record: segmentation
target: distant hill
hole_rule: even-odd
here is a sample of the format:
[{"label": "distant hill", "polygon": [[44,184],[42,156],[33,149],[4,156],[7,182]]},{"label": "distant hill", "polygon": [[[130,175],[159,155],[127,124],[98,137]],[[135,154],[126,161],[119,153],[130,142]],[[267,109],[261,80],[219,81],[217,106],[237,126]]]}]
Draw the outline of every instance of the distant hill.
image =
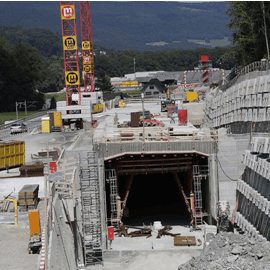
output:
[{"label": "distant hill", "polygon": [[[93,42],[106,48],[115,50],[132,49],[141,52],[149,50],[190,49],[195,49],[201,47],[205,47],[209,48],[217,46],[230,46],[231,34],[230,30],[226,26],[229,22],[229,18],[224,14],[227,9],[228,2],[176,2],[154,1],[139,1],[123,2],[92,1],[91,6],[92,24]],[[59,1],[0,1],[0,26],[19,26],[27,28],[39,28],[44,30],[50,30],[61,35],[61,26]],[[76,0],[76,13],[78,34],[80,37],[79,4]],[[56,34],[48,43],[44,43],[44,46],[54,46],[60,36]],[[59,46],[51,50],[53,54],[58,54],[59,50]],[[35,32],[35,30],[31,29],[29,31]],[[34,43],[34,39],[30,42]]]}]

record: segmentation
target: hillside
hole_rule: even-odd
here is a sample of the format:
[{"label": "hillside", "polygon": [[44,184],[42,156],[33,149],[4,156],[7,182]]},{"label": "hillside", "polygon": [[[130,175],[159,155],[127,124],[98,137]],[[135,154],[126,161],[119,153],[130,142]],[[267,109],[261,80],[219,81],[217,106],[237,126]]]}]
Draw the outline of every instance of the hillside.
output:
[{"label": "hillside", "polygon": [[[125,2],[103,1],[92,1],[91,6],[92,22],[93,42],[109,49],[119,50],[126,49],[132,49],[138,51],[180,49],[195,49],[201,47],[206,47],[225,46],[230,44],[231,33],[226,26],[229,22],[229,17],[224,15],[228,2],[188,2],[138,1]],[[56,33],[61,33],[60,9],[58,1],[0,1],[0,26],[19,26],[27,28],[36,28],[50,30]],[[77,0],[76,5],[76,11],[78,35],[80,35],[79,12],[79,3]],[[54,46],[60,36],[56,35],[45,46]],[[52,49],[52,54],[58,54],[59,46],[55,46],[58,47]],[[34,43],[34,39],[31,39],[30,45]]]}]

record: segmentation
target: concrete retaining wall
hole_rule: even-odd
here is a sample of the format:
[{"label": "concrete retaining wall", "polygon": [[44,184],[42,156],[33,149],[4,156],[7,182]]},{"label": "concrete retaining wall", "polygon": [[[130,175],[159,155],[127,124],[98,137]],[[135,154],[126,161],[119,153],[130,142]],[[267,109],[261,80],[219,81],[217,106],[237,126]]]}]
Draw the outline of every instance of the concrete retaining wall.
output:
[{"label": "concrete retaining wall", "polygon": [[195,151],[200,152],[206,154],[214,154],[214,141],[186,141],[177,141],[155,142],[129,142],[107,143],[100,143],[93,146],[94,151],[97,151],[99,156],[100,157],[104,158],[112,156],[123,153],[151,152],[157,152],[164,151],[168,152],[181,151]]},{"label": "concrete retaining wall", "polygon": [[65,214],[62,203],[58,196],[55,196],[53,201],[52,218],[52,229],[50,232],[50,238],[49,255],[48,262],[49,266],[48,269],[57,269],[61,270],[66,269],[77,269],[76,266],[73,235],[69,226],[66,222],[67,222]]}]

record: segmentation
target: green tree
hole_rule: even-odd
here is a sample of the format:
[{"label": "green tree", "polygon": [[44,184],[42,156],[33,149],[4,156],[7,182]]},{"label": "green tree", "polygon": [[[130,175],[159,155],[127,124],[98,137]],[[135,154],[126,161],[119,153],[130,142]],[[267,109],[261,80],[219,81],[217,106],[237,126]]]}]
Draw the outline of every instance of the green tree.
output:
[{"label": "green tree", "polygon": [[106,75],[105,76],[98,78],[95,84],[95,87],[99,89],[100,91],[107,92],[111,92],[112,90],[112,86],[110,81],[110,77]]},{"label": "green tree", "polygon": [[265,28],[270,22],[269,15],[270,17],[270,2],[252,1],[231,1],[229,4],[229,8],[226,13],[227,15],[231,17],[230,23],[228,26],[233,32],[233,43],[235,46],[233,51],[233,55],[236,59],[239,65],[245,65],[255,61],[258,61],[263,58],[267,56],[267,47],[266,45],[267,35],[269,35],[269,30]]},{"label": "green tree", "polygon": [[44,103],[44,99],[43,94],[38,92],[36,87],[38,83],[41,79],[40,75],[41,69],[41,57],[34,48],[28,45],[22,43],[18,43],[15,47],[9,48],[6,43],[0,42],[0,59],[1,63],[0,72],[0,85],[1,89],[0,94],[0,111],[15,111],[15,102],[34,101],[38,101],[38,108],[42,107]]}]

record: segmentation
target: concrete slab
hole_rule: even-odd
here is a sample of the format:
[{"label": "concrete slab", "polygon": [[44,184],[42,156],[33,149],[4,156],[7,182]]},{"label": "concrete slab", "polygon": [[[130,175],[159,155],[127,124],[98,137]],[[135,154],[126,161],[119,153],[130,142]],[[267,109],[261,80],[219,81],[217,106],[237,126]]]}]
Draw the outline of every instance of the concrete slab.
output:
[{"label": "concrete slab", "polygon": [[[128,237],[118,237],[117,235],[112,243],[111,250],[167,250],[182,250],[188,248],[186,247],[174,246],[174,237],[170,236],[163,236],[160,238],[156,238],[158,234],[158,230],[152,230],[152,237],[147,238],[145,237],[136,237],[132,238]],[[194,236],[199,239],[203,242],[203,231],[199,230],[191,232],[189,227],[181,226],[172,226],[172,230],[168,232],[175,234],[180,233],[181,236]],[[203,244],[200,246],[190,246],[189,249],[202,249]],[[134,231],[134,229],[129,229],[128,232]]]}]

